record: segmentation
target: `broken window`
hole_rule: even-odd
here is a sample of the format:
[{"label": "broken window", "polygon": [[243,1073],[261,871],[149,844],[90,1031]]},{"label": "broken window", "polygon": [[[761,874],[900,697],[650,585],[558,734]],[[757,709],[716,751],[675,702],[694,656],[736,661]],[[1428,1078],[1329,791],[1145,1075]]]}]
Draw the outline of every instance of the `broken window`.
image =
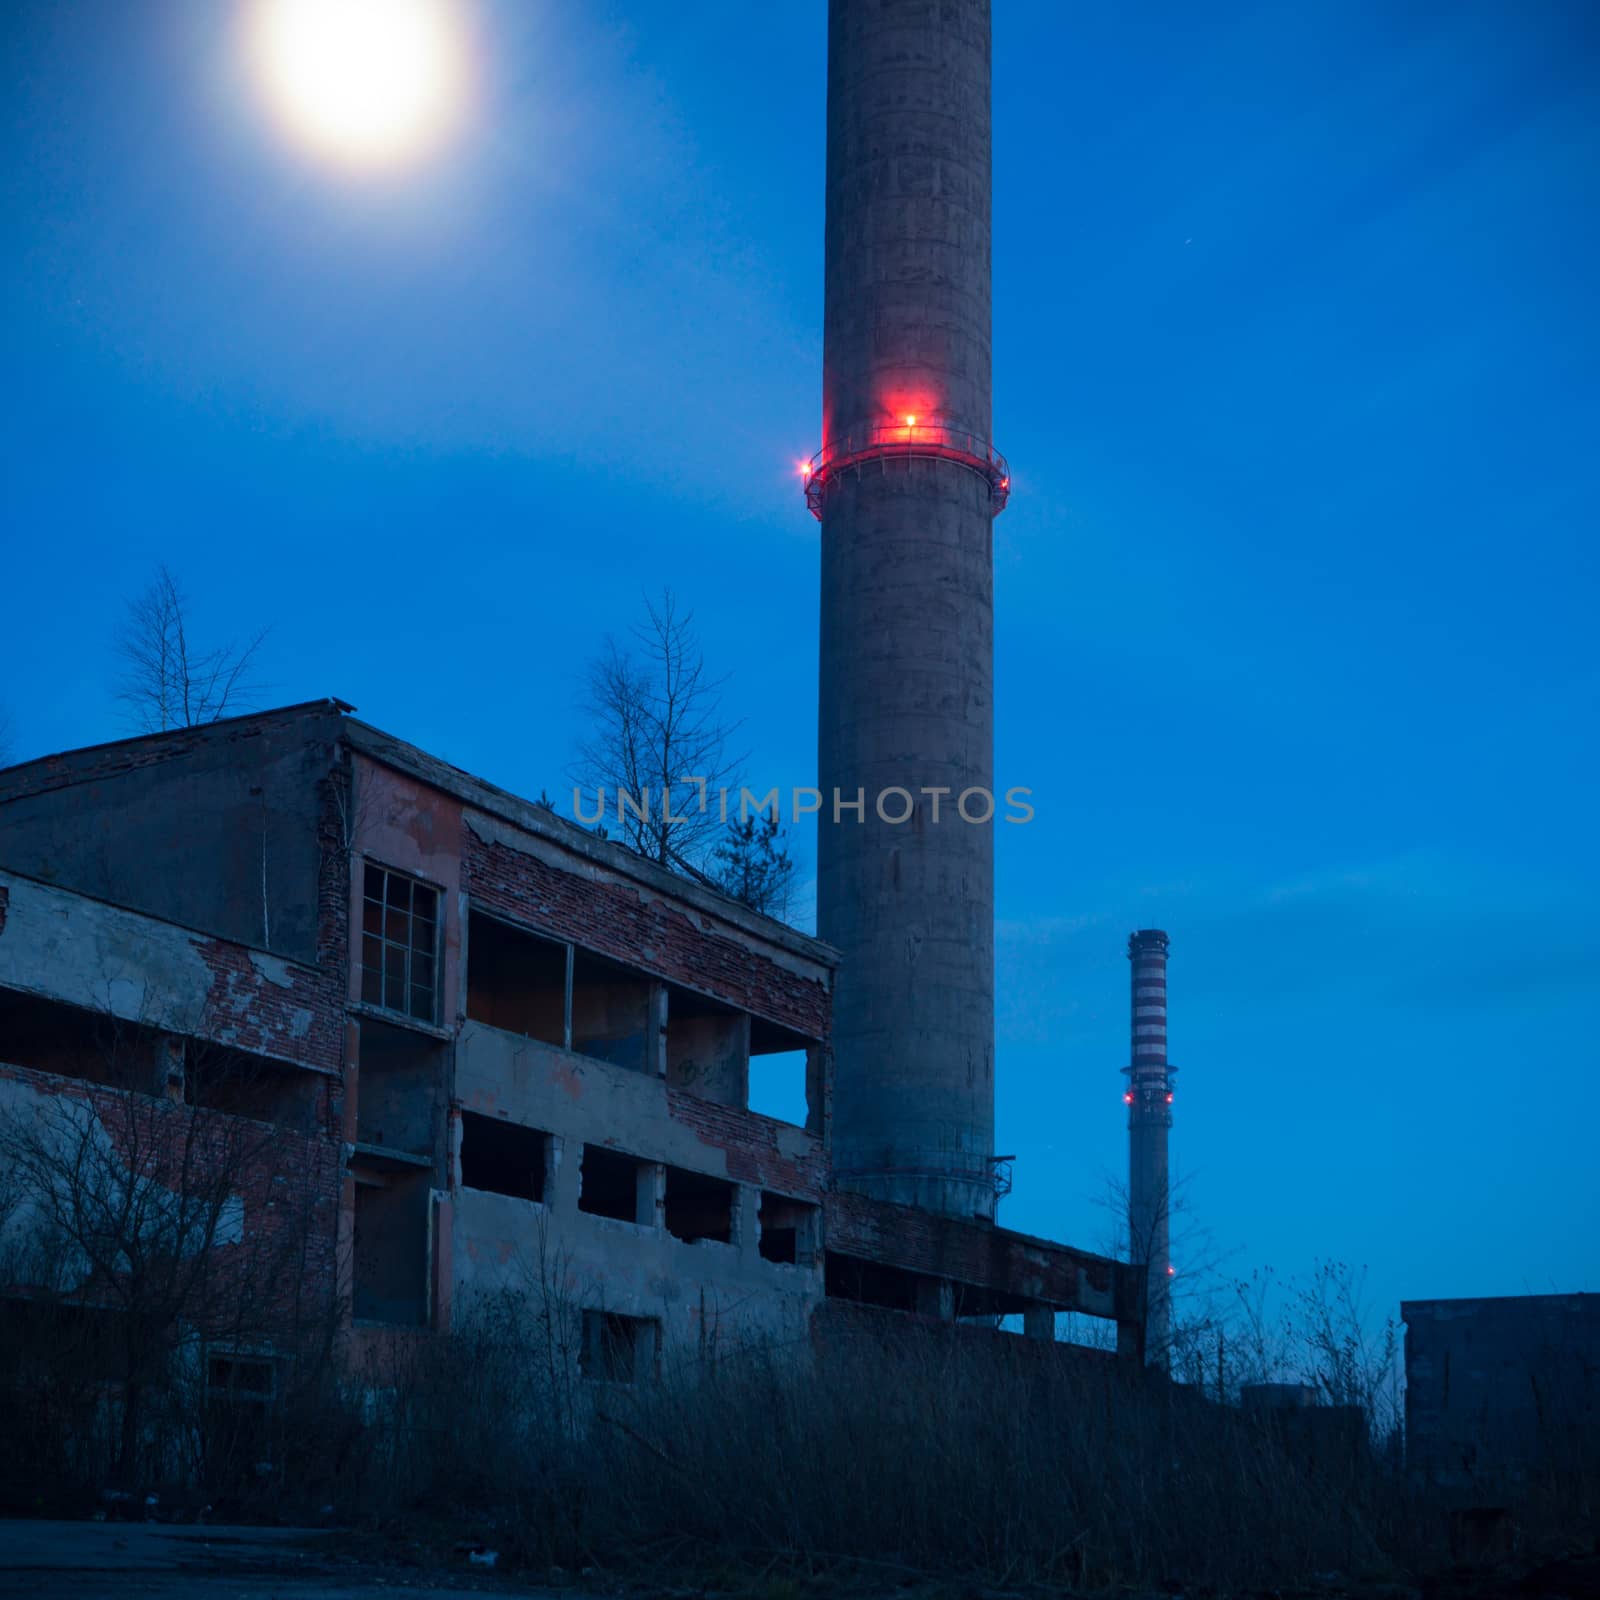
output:
[{"label": "broken window", "polygon": [[653,1165],[604,1147],[586,1144],[583,1148],[580,1176],[579,1209],[585,1213],[653,1226],[655,1219]]},{"label": "broken window", "polygon": [[737,1189],[731,1182],[670,1166],[665,1169],[664,1221],[668,1231],[685,1242],[708,1240],[724,1243],[732,1243]]},{"label": "broken window", "polygon": [[648,1071],[649,1063],[651,980],[628,966],[577,948],[573,954],[571,1014],[571,1048],[577,1052],[633,1070]]},{"label": "broken window", "polygon": [[751,1111],[815,1131],[813,1123],[821,1104],[819,1080],[820,1047],[802,1035],[760,1018],[752,1018],[750,1027],[748,1107]]},{"label": "broken window", "polygon": [[687,989],[674,985],[667,988],[666,1041],[666,1074],[668,1083],[715,1103],[745,1109],[748,1098],[748,1065],[750,1020],[748,1014]]},{"label": "broken window", "polygon": [[409,877],[368,862],[364,872],[362,956],[362,1001],[430,1024],[435,1023],[438,957],[438,891]]},{"label": "broken window", "polygon": [[356,1169],[354,1176],[353,1315],[357,1320],[411,1326],[424,1325],[428,1319],[429,1226],[430,1187],[427,1173],[386,1174]]},{"label": "broken window", "polygon": [[580,1369],[585,1377],[601,1381],[632,1384],[654,1374],[659,1342],[659,1325],[652,1319],[632,1317],[604,1311],[584,1311],[580,1357]]},{"label": "broken window", "polygon": [[468,1016],[472,1019],[557,1046],[565,1046],[569,946],[540,937],[473,910],[468,924]]},{"label": "broken window", "polygon": [[759,1226],[759,1252],[763,1258],[773,1262],[809,1266],[814,1263],[817,1249],[818,1207],[763,1190],[758,1214]]},{"label": "broken window", "polygon": [[547,1136],[543,1132],[516,1123],[463,1111],[460,1156],[461,1183],[465,1187],[537,1202],[544,1199]]}]

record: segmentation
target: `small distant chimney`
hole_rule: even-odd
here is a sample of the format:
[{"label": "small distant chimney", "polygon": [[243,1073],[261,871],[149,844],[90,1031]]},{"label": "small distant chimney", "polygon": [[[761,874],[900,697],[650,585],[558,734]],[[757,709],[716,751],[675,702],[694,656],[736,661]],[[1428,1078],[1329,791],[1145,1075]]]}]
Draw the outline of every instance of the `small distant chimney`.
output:
[{"label": "small distant chimney", "polygon": [[1129,1108],[1129,1153],[1128,1212],[1130,1261],[1147,1266],[1144,1350],[1146,1364],[1168,1366],[1171,1334],[1170,1295],[1168,1136],[1172,1121],[1173,1073],[1167,1059],[1167,964],[1169,937],[1164,931],[1149,929],[1130,934],[1127,953],[1131,964],[1132,1032],[1131,1064],[1123,1070],[1130,1082],[1124,1096]]}]

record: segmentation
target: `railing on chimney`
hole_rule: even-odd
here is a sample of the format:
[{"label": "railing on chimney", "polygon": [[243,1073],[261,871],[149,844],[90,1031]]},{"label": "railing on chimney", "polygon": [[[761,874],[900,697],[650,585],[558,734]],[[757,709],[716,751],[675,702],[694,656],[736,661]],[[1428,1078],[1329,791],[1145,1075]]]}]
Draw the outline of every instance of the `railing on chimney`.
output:
[{"label": "railing on chimney", "polygon": [[910,419],[902,423],[878,425],[832,439],[801,468],[806,500],[811,511],[820,521],[824,486],[844,472],[895,459],[946,460],[981,475],[990,487],[992,514],[997,515],[1009,501],[1010,475],[1006,459],[986,440],[970,432]]}]

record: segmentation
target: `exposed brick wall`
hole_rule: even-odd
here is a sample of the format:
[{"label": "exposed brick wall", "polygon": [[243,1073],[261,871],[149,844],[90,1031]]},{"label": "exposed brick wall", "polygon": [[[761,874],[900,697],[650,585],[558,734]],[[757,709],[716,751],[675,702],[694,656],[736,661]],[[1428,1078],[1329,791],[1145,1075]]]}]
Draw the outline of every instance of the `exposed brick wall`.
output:
[{"label": "exposed brick wall", "polygon": [[784,1154],[783,1141],[797,1142],[799,1135],[787,1125],[744,1110],[717,1105],[668,1086],[668,1109],[673,1120],[690,1127],[708,1144],[727,1153],[728,1177],[739,1183],[771,1189],[798,1199],[821,1202],[827,1182],[827,1161],[817,1141],[807,1139],[804,1154]]},{"label": "exposed brick wall", "polygon": [[241,1050],[289,1058],[328,1070],[339,1070],[342,1042],[342,996],[331,991],[324,973],[282,962],[288,980],[286,984],[264,974],[246,949],[220,940],[207,940],[196,945],[212,976],[204,1027],[212,1037]]},{"label": "exposed brick wall", "polygon": [[[238,1309],[227,1303],[228,1285],[253,1296],[252,1314],[261,1323],[283,1324],[291,1312],[303,1317],[328,1306],[336,1283],[338,1209],[342,1177],[342,1147],[336,1139],[177,1104],[156,1097],[11,1066],[0,1066],[0,1078],[59,1102],[76,1101],[91,1108],[112,1148],[141,1176],[160,1187],[191,1195],[196,1222],[209,1213],[202,1198],[219,1179],[242,1207],[241,1239],[215,1247],[218,1292],[207,1312],[221,1328]],[[49,1124],[23,1123],[49,1141]],[[61,1131],[66,1153],[72,1150],[70,1124]],[[104,1170],[91,1161],[89,1183]],[[201,1307],[184,1308],[192,1320]]]},{"label": "exposed brick wall", "polygon": [[830,999],[822,982],[804,978],[738,940],[700,924],[682,909],[641,895],[637,889],[558,870],[524,852],[480,838],[469,825],[465,839],[463,884],[473,903],[526,926],[712,994],[756,1015],[817,1039],[828,1038]]},{"label": "exposed brick wall", "polygon": [[829,1197],[827,1209],[827,1247],[834,1251],[961,1283],[989,1287],[1065,1306],[1079,1300],[1080,1272],[1095,1292],[1111,1291],[1117,1264],[1107,1259],[993,1227],[839,1191]]}]

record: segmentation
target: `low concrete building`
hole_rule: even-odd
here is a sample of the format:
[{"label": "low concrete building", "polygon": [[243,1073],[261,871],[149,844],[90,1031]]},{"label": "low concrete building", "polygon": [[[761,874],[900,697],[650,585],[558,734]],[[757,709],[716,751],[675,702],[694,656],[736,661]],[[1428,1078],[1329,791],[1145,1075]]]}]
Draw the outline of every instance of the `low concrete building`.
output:
[{"label": "low concrete building", "polygon": [[[669,1356],[745,1339],[806,1341],[831,1300],[954,1320],[1022,1313],[1029,1332],[1048,1337],[1059,1309],[1127,1320],[1138,1313],[1124,1266],[1047,1241],[834,1189],[830,1171],[831,1005],[838,957],[829,947],[360,722],[331,699],[49,757],[0,772],[0,1072],[32,1094],[75,1094],[98,1076],[90,1026],[116,1020],[137,1033],[152,1074],[136,1092],[194,1100],[180,1063],[205,1047],[228,1053],[235,1096],[222,1109],[316,1147],[296,1164],[326,1176],[306,1275],[333,1288],[344,1333],[358,1356],[447,1327],[476,1294],[555,1283],[582,1306],[581,1367],[593,1377],[636,1378]],[[780,1072],[793,1077],[794,1122],[751,1110],[751,1085]],[[246,1195],[241,1224],[246,1235],[267,1221]]]},{"label": "low concrete building", "polygon": [[1407,1466],[1426,1484],[1464,1502],[1496,1504],[1515,1499],[1533,1484],[1600,1473],[1600,1293],[1404,1302],[1400,1311],[1405,1330]]}]

